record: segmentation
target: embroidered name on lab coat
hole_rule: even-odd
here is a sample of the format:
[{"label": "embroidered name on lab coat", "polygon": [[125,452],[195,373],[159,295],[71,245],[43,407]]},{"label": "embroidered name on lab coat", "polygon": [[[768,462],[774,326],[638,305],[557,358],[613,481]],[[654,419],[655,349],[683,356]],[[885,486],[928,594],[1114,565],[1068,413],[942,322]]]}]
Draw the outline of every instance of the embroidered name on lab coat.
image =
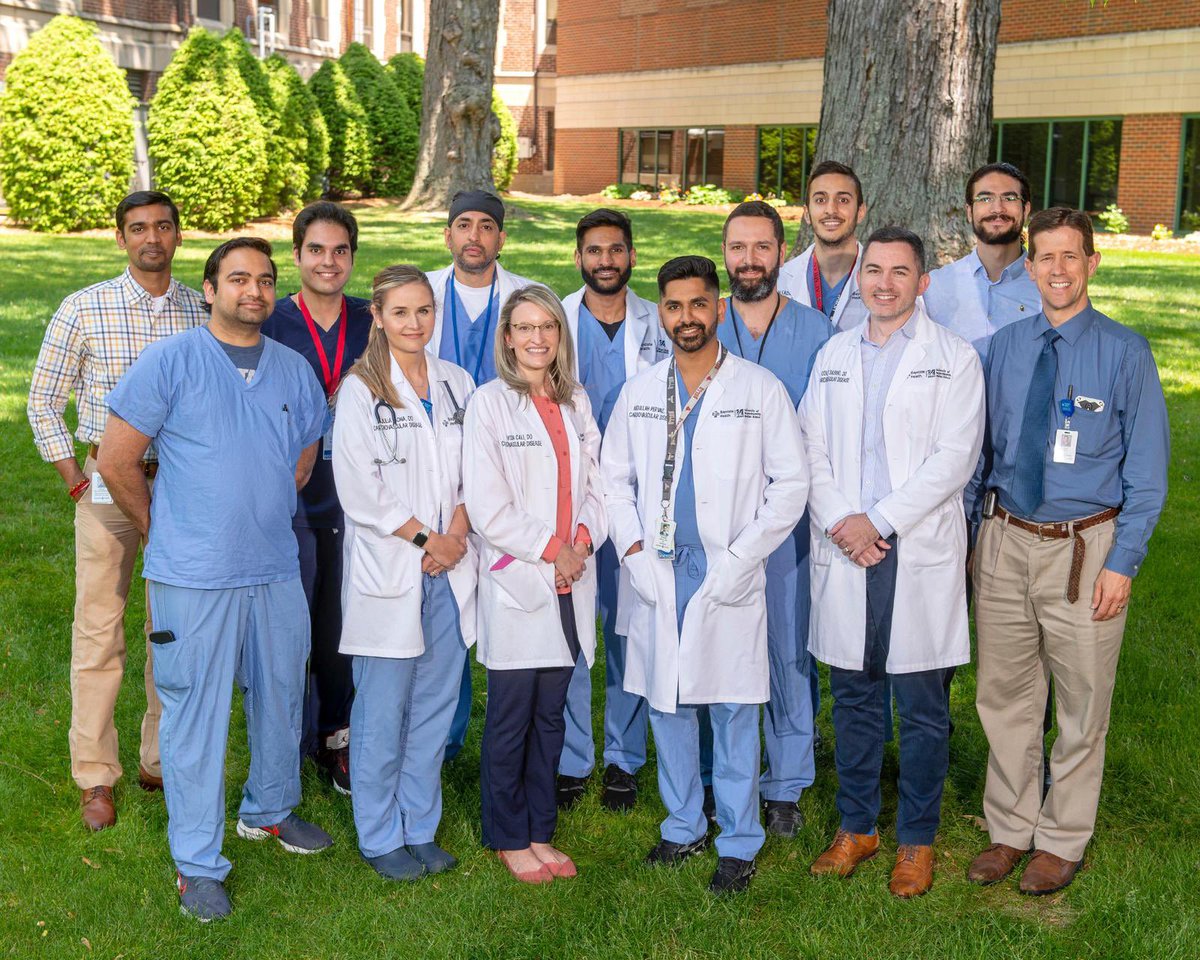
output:
[{"label": "embroidered name on lab coat", "polygon": [[850,383],[849,373],[847,370],[829,369],[823,369],[820,373],[819,383],[825,383],[829,382],[836,383]]},{"label": "embroidered name on lab coat", "polygon": [[665,408],[641,404],[636,404],[629,410],[628,415],[631,419],[635,418],[659,420],[663,421],[667,420]]},{"label": "embroidered name on lab coat", "polygon": [[378,431],[389,431],[395,429],[401,429],[418,428],[422,425],[410,414],[398,414],[394,425],[390,420],[374,424],[373,430]]},{"label": "embroidered name on lab coat", "polygon": [[542,441],[530,433],[520,433],[516,434],[507,434],[501,439],[500,443],[501,447],[512,448],[533,447],[542,446]]},{"label": "embroidered name on lab coat", "polygon": [[908,379],[942,379],[947,380],[952,379],[952,373],[949,369],[941,368],[930,368],[922,370],[914,370],[909,373]]},{"label": "embroidered name on lab coat", "polygon": [[748,419],[761,419],[761,411],[757,409],[745,408],[732,408],[728,409],[715,410],[712,414],[713,419],[727,418]]}]

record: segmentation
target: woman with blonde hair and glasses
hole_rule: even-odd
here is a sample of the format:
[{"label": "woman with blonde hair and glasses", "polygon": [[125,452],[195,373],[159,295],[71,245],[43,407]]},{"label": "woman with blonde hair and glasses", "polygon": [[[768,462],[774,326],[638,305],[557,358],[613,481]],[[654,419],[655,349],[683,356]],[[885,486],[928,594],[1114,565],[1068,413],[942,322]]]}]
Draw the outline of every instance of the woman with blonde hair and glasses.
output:
[{"label": "woman with blonde hair and glasses", "polygon": [[572,672],[581,652],[590,667],[595,649],[596,571],[592,553],[607,537],[607,520],[598,472],[600,437],[586,394],[574,376],[574,350],[562,305],[546,287],[533,286],[514,292],[502,307],[495,343],[496,378],[477,391],[466,418],[464,450],[464,491],[473,529],[482,541],[479,571],[479,661],[487,668],[488,696],[481,759],[482,837],[519,881],[538,884],[577,874],[574,862],[551,844],[556,825],[555,777],[565,733],[564,704]]},{"label": "woman with blonde hair and glasses", "polygon": [[411,880],[452,867],[456,860],[434,842],[442,807],[440,776],[443,750],[454,712],[467,648],[474,642],[477,566],[462,498],[463,419],[474,385],[467,372],[426,352],[435,322],[434,294],[424,273],[413,266],[386,267],[374,280],[368,345],[338,390],[333,447],[333,472],[346,519],[340,653],[352,656],[355,697],[351,713],[350,770],[354,818],[361,855],[386,879]]}]

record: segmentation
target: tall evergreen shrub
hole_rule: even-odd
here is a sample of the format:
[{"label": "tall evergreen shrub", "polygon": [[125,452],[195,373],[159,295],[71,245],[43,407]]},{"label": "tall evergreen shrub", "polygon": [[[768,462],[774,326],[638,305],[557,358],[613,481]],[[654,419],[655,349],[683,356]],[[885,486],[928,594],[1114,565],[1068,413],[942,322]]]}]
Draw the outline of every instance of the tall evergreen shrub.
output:
[{"label": "tall evergreen shrub", "polygon": [[294,67],[278,54],[274,54],[263,62],[270,81],[273,100],[280,119],[280,135],[289,144],[284,169],[280,177],[279,209],[293,210],[322,196],[326,171],[329,166],[329,137],[325,122],[315,99]]},{"label": "tall evergreen shrub", "polygon": [[367,47],[360,43],[351,43],[340,59],[340,63],[351,81],[366,112],[371,141],[372,162],[369,189],[373,194],[383,196],[405,196],[413,184],[420,122],[415,120],[405,97],[397,87],[391,74]]},{"label": "tall evergreen shrub", "polygon": [[308,88],[315,98],[326,124],[330,140],[328,177],[330,194],[335,197],[343,197],[351,193],[366,193],[369,188],[372,169],[371,139],[366,112],[353,84],[340,63],[335,60],[326,60],[308,81]]}]

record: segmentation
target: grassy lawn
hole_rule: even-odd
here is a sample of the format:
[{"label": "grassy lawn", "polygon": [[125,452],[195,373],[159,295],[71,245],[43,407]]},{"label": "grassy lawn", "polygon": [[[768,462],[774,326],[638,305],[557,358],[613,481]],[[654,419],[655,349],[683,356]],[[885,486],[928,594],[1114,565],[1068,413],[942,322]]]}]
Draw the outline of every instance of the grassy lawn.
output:
[{"label": "grassy lawn", "polygon": [[[409,886],[387,885],[358,858],[349,803],[305,768],[302,815],[327,827],[336,849],[317,858],[290,857],[278,847],[241,842],[232,831],[247,760],[244,727],[236,707],[228,766],[227,853],[236,865],[228,883],[236,913],[228,923],[204,928],[178,916],[162,798],[142,793],[128,777],[117,790],[119,821],[114,829],[90,837],[78,821],[78,794],[68,774],[69,644],[73,590],[72,514],[56,474],[37,457],[25,416],[26,389],[45,323],[64,294],[120,271],[124,261],[109,237],[50,238],[0,233],[0,449],[0,623],[0,957],[480,957],[843,957],[884,958],[1195,957],[1200,954],[1200,708],[1195,541],[1198,517],[1200,389],[1200,257],[1131,252],[1106,255],[1094,290],[1096,306],[1147,335],[1154,346],[1170,405],[1174,443],[1170,500],[1134,593],[1114,704],[1105,787],[1087,869],[1067,892],[1041,900],[1021,897],[1011,881],[983,891],[964,881],[965,865],[987,841],[978,824],[987,747],[974,710],[974,671],[961,669],[954,692],[954,733],[933,893],[915,902],[896,902],[885,889],[894,847],[895,789],[885,789],[882,855],[848,881],[818,882],[806,870],[836,828],[831,724],[826,700],[817,784],[801,799],[807,825],[796,841],[768,840],[749,895],[717,902],[702,890],[713,867],[712,853],[678,872],[641,867],[662,816],[651,765],[639,776],[643,799],[629,817],[605,813],[594,790],[560,822],[558,841],[580,864],[581,878],[543,888],[520,887],[479,845],[477,772],[484,684],[477,682],[475,719],[463,755],[444,771],[446,809],[439,841],[462,860],[457,872]],[[571,257],[580,205],[529,202],[510,220],[505,265],[567,293],[580,285]],[[386,207],[363,211],[359,258],[351,293],[366,294],[373,272],[392,262],[414,262],[430,270],[447,262],[439,224],[406,222]],[[633,211],[640,265],[634,276],[638,291],[651,296],[657,266],[671,255],[700,252],[718,257],[721,217],[713,213]],[[132,651],[117,716],[126,771],[136,771],[141,696],[141,592],[135,588],[127,625]],[[211,240],[191,239],[177,258],[179,276],[196,286]],[[288,242],[280,242],[281,292],[296,289]],[[603,671],[596,670],[596,703],[603,703]]]}]

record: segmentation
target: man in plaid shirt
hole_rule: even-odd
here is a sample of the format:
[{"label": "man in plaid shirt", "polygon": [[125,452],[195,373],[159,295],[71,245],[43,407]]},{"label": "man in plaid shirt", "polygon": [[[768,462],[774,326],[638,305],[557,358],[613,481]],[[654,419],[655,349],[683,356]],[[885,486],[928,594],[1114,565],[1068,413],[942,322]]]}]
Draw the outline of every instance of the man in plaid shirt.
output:
[{"label": "man in plaid shirt", "polygon": [[[72,713],[69,737],[72,775],[81,791],[82,821],[93,831],[114,825],[116,817],[112,788],[122,774],[113,714],[125,662],[124,611],[141,535],[113,502],[96,470],[98,447],[106,425],[108,394],[147,344],[205,322],[204,297],[171,277],[171,263],[181,241],[178,209],[167,195],[152,190],[130,193],[116,208],[116,243],[129,259],[123,274],[67,296],[48,325],[29,389],[28,416],[40,455],[61,475],[68,495],[75,501],[76,591],[71,654]],[[149,648],[145,668],[147,708],[142,724],[138,781],[147,790],[162,789],[158,741],[159,700],[155,692]],[[76,397],[77,425],[74,440],[63,416],[72,390]],[[158,468],[152,448],[141,466],[151,484]],[[76,456],[75,439],[89,448],[82,468]]]}]

